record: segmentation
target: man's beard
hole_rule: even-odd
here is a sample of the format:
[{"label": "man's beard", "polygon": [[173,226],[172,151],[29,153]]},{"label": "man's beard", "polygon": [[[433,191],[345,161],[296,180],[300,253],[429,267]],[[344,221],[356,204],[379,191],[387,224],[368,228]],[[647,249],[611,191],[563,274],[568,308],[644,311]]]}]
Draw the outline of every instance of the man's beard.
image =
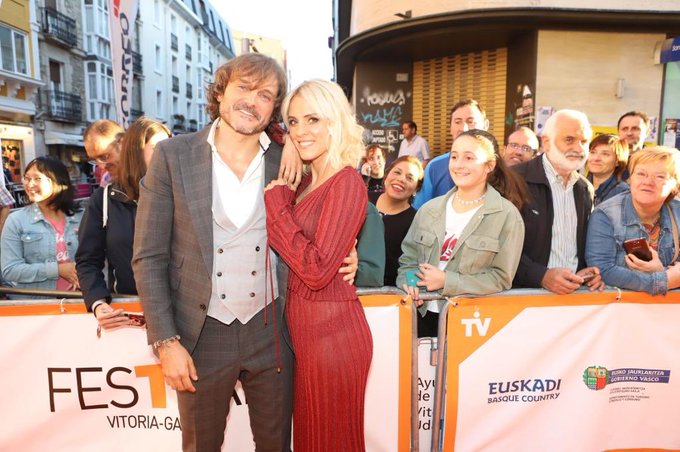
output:
[{"label": "man's beard", "polygon": [[572,160],[566,157],[569,155],[579,155],[573,151],[569,151],[565,154],[560,150],[552,137],[550,139],[550,149],[549,153],[550,161],[554,167],[558,167],[563,170],[571,172],[581,170],[587,161],[589,152],[586,149],[583,154],[583,158],[580,160]]},{"label": "man's beard", "polygon": [[[234,104],[228,112],[228,114],[222,116],[222,120],[228,124],[233,129],[237,132],[244,135],[252,135],[262,133],[266,128],[269,123],[261,121],[261,115],[253,108],[242,102]],[[231,120],[233,114],[238,114],[239,111],[243,111],[254,116],[258,123],[248,127],[239,125],[235,120]]]}]

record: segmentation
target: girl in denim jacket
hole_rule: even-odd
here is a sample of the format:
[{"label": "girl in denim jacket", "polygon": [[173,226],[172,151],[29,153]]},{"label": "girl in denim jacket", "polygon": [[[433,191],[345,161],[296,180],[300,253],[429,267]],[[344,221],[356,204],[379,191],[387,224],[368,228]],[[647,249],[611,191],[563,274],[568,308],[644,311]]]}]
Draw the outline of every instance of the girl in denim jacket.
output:
[{"label": "girl in denim jacket", "polygon": [[70,290],[77,290],[79,286],[74,260],[78,242],[77,234],[82,212],[77,211],[74,201],[74,192],[67,169],[60,161],[47,157],[38,157],[27,165],[23,180],[24,188],[31,204],[10,214],[2,232],[0,253],[3,279],[20,288]]}]

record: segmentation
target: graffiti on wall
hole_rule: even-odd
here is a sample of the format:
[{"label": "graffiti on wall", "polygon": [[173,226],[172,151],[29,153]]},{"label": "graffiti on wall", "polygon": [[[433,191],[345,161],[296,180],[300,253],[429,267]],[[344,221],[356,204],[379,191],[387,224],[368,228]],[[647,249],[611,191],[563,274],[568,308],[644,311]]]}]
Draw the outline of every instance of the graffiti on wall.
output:
[{"label": "graffiti on wall", "polygon": [[366,129],[366,140],[371,143],[377,143],[384,147],[389,154],[397,152],[401,138],[400,124],[406,120],[410,120],[410,103],[411,93],[410,89],[398,88],[389,89],[377,88],[367,85],[361,89],[357,107],[357,117],[359,121]]}]

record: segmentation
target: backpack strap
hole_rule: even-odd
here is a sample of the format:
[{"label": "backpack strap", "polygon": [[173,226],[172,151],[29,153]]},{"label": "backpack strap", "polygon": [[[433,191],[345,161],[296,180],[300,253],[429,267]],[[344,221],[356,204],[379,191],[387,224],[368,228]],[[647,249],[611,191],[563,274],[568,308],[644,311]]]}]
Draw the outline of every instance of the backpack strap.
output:
[{"label": "backpack strap", "polygon": [[104,188],[103,193],[103,209],[102,224],[104,229],[106,228],[108,219],[108,188],[112,184],[108,183],[102,188]]}]

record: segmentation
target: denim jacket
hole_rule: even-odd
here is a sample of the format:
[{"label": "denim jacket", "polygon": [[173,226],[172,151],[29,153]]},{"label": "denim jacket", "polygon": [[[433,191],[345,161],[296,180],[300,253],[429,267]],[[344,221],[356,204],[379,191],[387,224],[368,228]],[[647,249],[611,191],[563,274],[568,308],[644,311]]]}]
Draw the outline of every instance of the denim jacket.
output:
[{"label": "denim jacket", "polygon": [[[626,192],[609,199],[598,206],[592,214],[589,222],[586,246],[586,258],[588,266],[597,266],[601,272],[602,278],[607,285],[629,290],[642,291],[652,294],[665,294],[669,288],[666,272],[662,271],[650,273],[629,269],[624,260],[626,253],[623,247],[623,241],[644,237],[648,241],[649,237],[633,206],[631,192]],[[663,206],[661,212],[658,251],[661,263],[666,267],[672,264],[675,247],[668,207],[670,208],[677,222],[680,223],[680,201],[673,199],[669,204]]]},{"label": "denim jacket", "polygon": [[[44,217],[37,204],[31,204],[12,213],[7,219],[2,231],[0,247],[0,257],[3,278],[20,288],[55,289],[58,276],[58,264],[56,254],[56,235],[53,227]],[[74,260],[78,242],[78,237],[77,233],[82,214],[82,210],[71,216],[66,216],[66,224],[64,233],[70,258]]]}]

